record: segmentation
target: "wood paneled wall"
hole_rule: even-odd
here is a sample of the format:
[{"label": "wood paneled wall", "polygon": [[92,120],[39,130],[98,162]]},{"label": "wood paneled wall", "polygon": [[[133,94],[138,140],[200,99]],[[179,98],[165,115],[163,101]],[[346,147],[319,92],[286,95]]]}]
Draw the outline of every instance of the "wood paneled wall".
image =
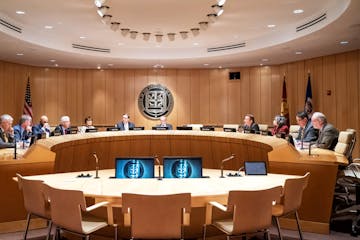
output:
[{"label": "wood paneled wall", "polygon": [[[218,124],[231,123],[242,123],[244,113],[251,113],[255,115],[257,122],[271,124],[274,116],[280,112],[280,107],[283,75],[286,74],[287,91],[291,122],[295,124],[295,115],[297,111],[303,109],[307,79],[307,71],[311,72],[311,77],[314,110],[325,113],[329,121],[339,129],[354,128],[359,132],[360,112],[359,104],[360,98],[359,89],[360,50],[279,65],[258,67],[244,67],[233,69],[126,69],[104,70],[49,68],[27,66],[4,62],[0,62],[0,113],[9,113],[17,120],[22,112],[27,77],[30,75],[34,116],[35,122],[43,114],[49,115],[51,125],[56,125],[61,115],[69,115],[73,124],[78,125],[82,124],[84,118],[89,115],[93,117],[95,125],[112,125],[119,121],[123,113],[127,113],[131,116],[131,120],[140,126],[144,126],[148,129],[157,123],[142,116],[137,107],[137,99],[141,90],[150,83],[160,83],[169,88],[174,97],[174,108],[168,119],[174,126],[189,123]],[[228,71],[241,71],[241,79],[236,81],[228,80]],[[359,151],[357,147],[355,156],[359,157]]]}]

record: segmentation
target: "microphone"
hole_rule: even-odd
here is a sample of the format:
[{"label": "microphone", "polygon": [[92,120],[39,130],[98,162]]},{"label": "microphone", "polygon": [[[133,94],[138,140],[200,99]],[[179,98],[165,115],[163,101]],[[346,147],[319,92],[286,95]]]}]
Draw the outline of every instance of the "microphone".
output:
[{"label": "microphone", "polygon": [[224,178],[223,173],[223,168],[224,162],[228,161],[234,158],[235,156],[235,154],[231,154],[231,156],[229,156],[229,157],[222,160],[221,163],[221,174],[220,178]]},{"label": "microphone", "polygon": [[161,180],[162,180],[161,173],[161,169],[160,162],[157,155],[155,155],[154,157],[154,161],[155,159],[157,166],[158,164],[158,178],[156,179]]},{"label": "microphone", "polygon": [[311,156],[311,146],[317,143],[315,142],[310,142],[309,147],[309,151],[308,155]]},{"label": "microphone", "polygon": [[95,179],[98,179],[99,178],[98,174],[99,166],[99,160],[97,156],[96,152],[93,152],[93,155],[95,159],[96,167],[96,174]]},{"label": "microphone", "polygon": [[14,138],[14,158],[12,159],[17,159],[17,145],[16,138]]}]

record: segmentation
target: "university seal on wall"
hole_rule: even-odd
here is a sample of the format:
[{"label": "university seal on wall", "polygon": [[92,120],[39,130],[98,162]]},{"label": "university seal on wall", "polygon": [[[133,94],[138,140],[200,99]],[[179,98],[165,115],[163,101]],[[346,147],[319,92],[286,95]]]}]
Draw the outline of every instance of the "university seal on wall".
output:
[{"label": "university seal on wall", "polygon": [[172,95],[170,91],[165,87],[159,84],[151,84],[144,88],[141,92],[138,99],[138,106],[140,111],[145,117],[153,119],[157,119],[161,117],[161,116],[165,116],[169,114],[172,110],[174,104]]}]

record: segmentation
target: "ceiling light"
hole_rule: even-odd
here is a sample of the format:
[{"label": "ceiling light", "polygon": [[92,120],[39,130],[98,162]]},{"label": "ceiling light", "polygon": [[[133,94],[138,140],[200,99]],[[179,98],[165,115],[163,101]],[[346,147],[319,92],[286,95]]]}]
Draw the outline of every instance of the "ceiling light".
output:
[{"label": "ceiling light", "polygon": [[143,36],[143,40],[148,41],[150,38],[151,33],[144,32],[143,34],[142,32]]},{"label": "ceiling light", "polygon": [[95,0],[94,3],[97,7],[101,7],[105,2],[107,0]]},{"label": "ceiling light", "polygon": [[270,60],[265,58],[261,60],[264,62],[266,62]]},{"label": "ceiling light", "polygon": [[302,9],[297,9],[292,12],[295,14],[300,14],[304,12],[304,10]]},{"label": "ceiling light", "polygon": [[117,44],[120,46],[124,45],[124,43],[120,42]]},{"label": "ceiling light", "polygon": [[82,39],[86,39],[86,36],[81,36],[78,38]]},{"label": "ceiling light", "polygon": [[345,45],[349,43],[348,41],[341,41],[340,43],[341,45]]},{"label": "ceiling light", "polygon": [[23,11],[19,10],[15,12],[20,15],[24,15],[26,13]]},{"label": "ceiling light", "polygon": [[219,0],[217,1],[219,6],[223,6],[225,4],[226,0]]},{"label": "ceiling light", "polygon": [[266,26],[269,28],[273,28],[277,26],[274,24],[270,24]]},{"label": "ceiling light", "polygon": [[135,39],[136,39],[138,32],[136,31],[131,31],[129,32],[130,34],[130,38]]},{"label": "ceiling light", "polygon": [[97,69],[101,69],[101,66],[99,65],[98,64]]},{"label": "ceiling light", "polygon": [[121,34],[124,36],[126,36],[130,31],[130,29],[126,28],[122,28],[121,30]]},{"label": "ceiling light", "polygon": [[210,22],[215,22],[217,18],[216,19],[217,15],[213,13],[209,14],[207,14],[207,16]]},{"label": "ceiling light", "polygon": [[22,53],[18,53],[15,55],[19,56],[23,56],[24,54]]},{"label": "ceiling light", "polygon": [[198,46],[200,44],[196,42],[192,44],[195,46]]},{"label": "ceiling light", "polygon": [[167,35],[169,40],[172,41],[176,40],[175,39],[175,35],[177,34],[173,33],[168,33]]},{"label": "ceiling light", "polygon": [[117,31],[119,29],[120,23],[118,22],[111,22],[110,28],[112,29],[110,30]]},{"label": "ceiling light", "polygon": [[104,15],[103,16],[101,20],[104,24],[110,24],[111,22],[112,15],[106,14]]},{"label": "ceiling light", "polygon": [[186,31],[182,31],[181,30],[180,35],[182,38],[182,39],[186,39],[188,36],[188,32]]},{"label": "ceiling light", "polygon": [[295,54],[297,55],[301,55],[303,53],[300,51],[296,51]]},{"label": "ceiling light", "polygon": [[209,64],[207,63],[202,64],[205,66],[209,66]]},{"label": "ceiling light", "polygon": [[261,66],[265,65],[261,63],[260,66]]},{"label": "ceiling light", "polygon": [[47,25],[43,27],[46,29],[53,29],[53,26]]},{"label": "ceiling light", "polygon": [[48,61],[52,62],[56,62],[56,60],[54,59],[52,59]]},{"label": "ceiling light", "polygon": [[208,22],[204,21],[200,22],[199,21],[199,25],[202,30],[206,30],[208,27]]},{"label": "ceiling light", "polygon": [[106,5],[99,7],[98,8],[97,13],[102,17],[106,14],[109,9],[109,6],[104,6]]},{"label": "ceiling light", "polygon": [[156,34],[155,37],[157,42],[161,42],[162,40],[163,35],[161,34]]},{"label": "ceiling light", "polygon": [[193,36],[197,36],[199,33],[200,29],[198,28],[192,28],[190,29],[193,35]]},{"label": "ceiling light", "polygon": [[58,64],[54,64],[55,68],[56,67],[60,66]]},{"label": "ceiling light", "polygon": [[110,67],[114,65],[111,63],[109,63],[108,66],[110,66]]},{"label": "ceiling light", "polygon": [[216,4],[211,6],[213,9],[216,15],[219,16],[223,13],[224,10],[223,10],[222,6],[220,6]]},{"label": "ceiling light", "polygon": [[164,68],[164,65],[160,64],[157,64],[153,65],[153,68]]},{"label": "ceiling light", "polygon": [[223,69],[222,68],[221,64],[220,66],[218,66],[219,69]]}]

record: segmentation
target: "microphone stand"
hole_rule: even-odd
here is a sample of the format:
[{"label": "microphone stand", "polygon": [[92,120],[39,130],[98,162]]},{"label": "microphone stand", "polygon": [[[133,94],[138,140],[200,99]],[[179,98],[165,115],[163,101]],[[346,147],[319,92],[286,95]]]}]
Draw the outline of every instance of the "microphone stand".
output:
[{"label": "microphone stand", "polygon": [[315,144],[317,142],[313,142],[309,144],[309,150],[308,155],[311,156],[312,155],[311,152],[311,146]]},{"label": "microphone stand", "polygon": [[16,138],[14,138],[14,158],[12,159],[17,159],[17,145]]},{"label": "microphone stand", "polygon": [[160,162],[157,155],[155,155],[154,158],[158,166],[158,178],[156,179],[161,180],[162,180],[161,173],[161,169]]},{"label": "microphone stand", "polygon": [[223,173],[224,162],[228,161],[234,158],[235,156],[235,154],[231,154],[231,156],[222,160],[221,163],[221,174],[220,178],[224,178]]},{"label": "microphone stand", "polygon": [[99,162],[96,152],[94,152],[93,155],[95,159],[96,167],[96,174],[95,179],[101,178],[98,176],[99,165]]}]

